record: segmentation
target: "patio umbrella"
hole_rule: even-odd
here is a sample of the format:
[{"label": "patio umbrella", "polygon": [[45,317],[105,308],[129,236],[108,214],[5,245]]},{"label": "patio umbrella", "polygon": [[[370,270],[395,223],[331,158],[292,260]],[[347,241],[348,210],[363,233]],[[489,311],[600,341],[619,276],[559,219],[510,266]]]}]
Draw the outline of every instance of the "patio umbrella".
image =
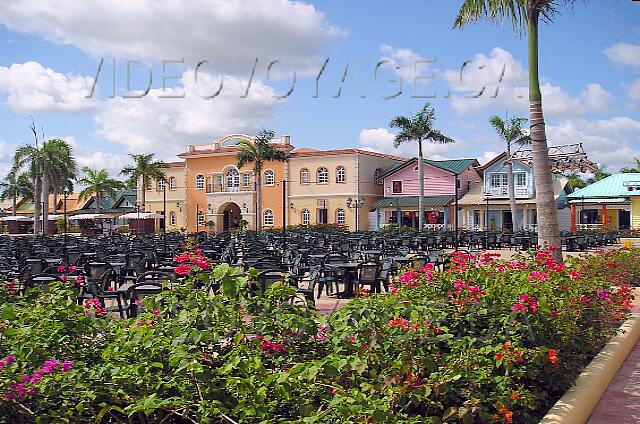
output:
[{"label": "patio umbrella", "polygon": [[0,218],[0,221],[13,221],[28,222],[32,222],[33,220],[33,218],[32,217],[20,216],[6,216],[8,217]]},{"label": "patio umbrella", "polygon": [[149,212],[135,213],[137,212],[132,212],[120,216],[117,218],[126,220],[129,219],[162,219],[163,217],[162,215],[154,213]]},{"label": "patio umbrella", "polygon": [[86,213],[84,214],[80,214],[74,215],[69,217],[69,220],[85,220],[104,219],[111,219],[112,217],[113,216],[106,214],[90,213]]}]

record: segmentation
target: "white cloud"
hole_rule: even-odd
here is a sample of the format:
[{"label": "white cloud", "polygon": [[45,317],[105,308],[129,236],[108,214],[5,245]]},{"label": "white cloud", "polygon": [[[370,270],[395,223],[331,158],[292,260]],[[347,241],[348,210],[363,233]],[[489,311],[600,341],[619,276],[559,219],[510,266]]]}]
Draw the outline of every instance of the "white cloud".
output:
[{"label": "white cloud", "polygon": [[628,95],[631,100],[636,101],[640,101],[640,79],[638,79],[629,85],[628,90]]},{"label": "white cloud", "polygon": [[547,125],[547,136],[549,143],[555,145],[575,143],[582,143],[591,161],[608,165],[609,170],[615,172],[622,167],[635,164],[634,157],[640,157],[640,149],[638,145],[640,138],[640,121],[625,117],[615,117],[610,119],[591,120],[581,119],[572,119],[563,121],[556,125]]},{"label": "white cloud", "polygon": [[[373,128],[369,129],[364,129],[360,131],[358,142],[362,149],[401,156],[408,157],[418,157],[418,147],[416,142],[407,142],[403,143],[397,148],[394,147],[394,142],[395,134],[390,131],[386,128]],[[436,160],[442,160],[469,156],[469,147],[467,141],[453,137],[456,143],[440,144],[428,142],[423,142],[423,153],[425,158]]]},{"label": "white cloud", "polygon": [[483,165],[487,163],[500,154],[498,152],[490,151],[485,151],[479,158],[478,156],[478,160],[481,165]]},{"label": "white cloud", "polygon": [[84,97],[90,92],[92,80],[85,77],[61,74],[49,68],[45,68],[38,62],[29,61],[21,64],[13,64],[8,67],[0,67],[0,92],[6,93],[6,101],[12,109],[21,112],[54,111],[75,112],[89,109],[96,106],[96,101]]},{"label": "white cloud", "polygon": [[619,64],[636,67],[640,67],[640,45],[636,45],[627,43],[615,43],[613,46],[606,48],[604,52],[608,59]]},{"label": "white cloud", "polygon": [[[487,55],[479,53],[461,70],[447,69],[442,75],[454,94],[451,99],[452,108],[459,114],[487,111],[487,109],[502,112],[507,108],[511,113],[524,115],[528,114],[528,74],[522,63],[514,58],[511,53],[503,49],[496,47]],[[595,83],[587,84],[580,94],[574,97],[560,87],[547,82],[541,85],[545,116],[556,119],[581,116],[587,113],[605,111],[613,101],[613,96],[600,85]]]},{"label": "white cloud", "polygon": [[[241,98],[248,81],[226,76],[220,95],[208,100],[201,97],[215,93],[220,83],[218,78],[202,73],[198,73],[198,83],[196,84],[193,70],[183,73],[181,86],[165,90],[153,89],[144,98],[118,98],[107,100],[95,116],[95,120],[98,125],[97,135],[122,145],[130,152],[158,152],[162,159],[171,159],[176,153],[184,151],[185,145],[189,143],[206,142],[226,134],[240,132],[253,133],[262,127],[264,122],[275,117],[276,94],[272,88],[254,80],[247,98]],[[162,98],[163,95],[179,95],[184,93],[184,98]]]},{"label": "white cloud", "polygon": [[322,63],[319,54],[331,39],[342,35],[341,31],[327,21],[326,16],[312,5],[297,1],[279,0],[251,0],[239,1],[217,0],[196,0],[185,2],[170,0],[151,0],[129,1],[94,0],[89,2],[70,0],[27,0],[18,2],[0,2],[0,21],[13,31],[36,33],[56,42],[73,45],[94,57],[108,56],[155,61],[184,58],[188,67],[207,59],[221,65],[225,72],[236,75],[240,72],[248,74],[255,59],[259,57],[264,66],[272,60],[279,60],[300,70],[320,67]]},{"label": "white cloud", "polygon": [[[415,76],[428,77],[430,73],[429,68],[429,64],[426,59],[410,49],[406,48],[397,48],[383,43],[380,48],[382,55],[381,60],[387,61],[387,64],[393,68],[393,72],[406,82],[413,84]],[[418,81],[426,82],[426,79],[422,78]]]}]

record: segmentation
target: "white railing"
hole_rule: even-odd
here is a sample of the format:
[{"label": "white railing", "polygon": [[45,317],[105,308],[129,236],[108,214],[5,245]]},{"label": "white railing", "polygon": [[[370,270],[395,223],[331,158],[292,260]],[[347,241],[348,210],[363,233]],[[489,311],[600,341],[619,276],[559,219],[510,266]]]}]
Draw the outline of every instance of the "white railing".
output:
[{"label": "white railing", "polygon": [[588,231],[596,230],[600,230],[603,228],[602,224],[577,224],[576,226],[577,230]]},{"label": "white railing", "polygon": [[[485,187],[485,196],[491,198],[508,197],[508,186],[501,186],[497,187]],[[516,198],[528,198],[533,196],[533,187],[529,185],[525,186],[515,186],[514,189]]]}]

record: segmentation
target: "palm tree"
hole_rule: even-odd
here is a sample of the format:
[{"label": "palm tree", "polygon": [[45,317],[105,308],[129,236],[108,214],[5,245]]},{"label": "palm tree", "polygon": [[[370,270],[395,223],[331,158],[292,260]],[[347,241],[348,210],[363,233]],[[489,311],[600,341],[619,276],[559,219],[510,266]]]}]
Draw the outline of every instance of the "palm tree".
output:
[{"label": "palm tree", "polygon": [[542,97],[539,80],[538,61],[538,33],[540,16],[544,21],[549,21],[557,11],[557,5],[571,4],[575,0],[465,0],[460,9],[454,23],[454,27],[463,28],[467,23],[484,19],[495,21],[502,21],[510,19],[515,30],[523,31],[526,27],[528,38],[530,127],[530,132],[532,144],[532,156],[536,187],[536,199],[538,223],[538,235],[541,243],[547,243],[558,248],[554,253],[555,260],[562,260],[561,240],[553,188],[552,175],[548,151],[542,105]]},{"label": "palm tree", "polygon": [[32,178],[30,177],[28,173],[24,172],[17,175],[17,170],[12,169],[0,184],[0,190],[3,190],[0,194],[0,200],[3,201],[10,198],[12,199],[12,215],[15,216],[17,207],[17,199],[20,198],[33,199],[34,195],[34,190]]},{"label": "palm tree", "polygon": [[610,176],[611,174],[606,170],[607,166],[603,164],[598,164],[595,171],[593,172],[593,176],[591,177],[587,180],[587,184],[591,184],[595,182],[599,181]]},{"label": "palm tree", "polygon": [[571,192],[586,187],[587,183],[583,179],[577,172],[573,172],[568,175],[567,176],[568,180],[567,184]]},{"label": "palm tree", "polygon": [[257,135],[253,141],[241,140],[237,143],[238,149],[236,157],[237,161],[237,166],[240,168],[250,163],[253,163],[253,168],[256,184],[256,201],[257,205],[256,216],[256,230],[260,230],[260,217],[262,202],[262,179],[261,174],[265,161],[278,161],[283,162],[287,160],[288,156],[287,152],[275,148],[270,142],[274,136],[274,131],[261,130]]},{"label": "palm tree", "polygon": [[85,199],[93,195],[96,200],[96,213],[100,213],[100,204],[101,200],[105,195],[113,199],[117,194],[117,190],[123,189],[125,186],[124,182],[109,177],[107,170],[103,169],[97,170],[95,168],[83,167],[82,172],[86,175],[81,179],[78,182],[86,187],[79,193],[79,200]]},{"label": "palm tree", "polygon": [[[34,234],[39,234],[41,229],[39,223],[43,222],[42,229],[45,234],[49,230],[46,224],[48,216],[50,181],[57,181],[64,177],[69,178],[74,176],[76,168],[75,161],[72,156],[72,149],[66,141],[59,139],[51,139],[40,143],[34,123],[31,128],[35,141],[35,145],[22,145],[16,151],[14,157],[14,167],[16,171],[23,167],[28,165],[29,172],[34,180]],[[42,220],[40,219],[42,210]]]},{"label": "palm tree", "polygon": [[419,112],[415,116],[411,117],[398,116],[392,119],[389,126],[393,128],[399,128],[400,132],[395,136],[394,145],[397,149],[403,142],[414,141],[418,141],[418,162],[419,196],[418,206],[419,212],[419,228],[422,230],[424,226],[424,181],[423,158],[423,142],[427,141],[435,143],[450,143],[455,141],[451,138],[442,134],[440,131],[434,128],[435,116],[435,111],[427,102]]},{"label": "palm tree", "polygon": [[154,153],[148,154],[128,154],[134,160],[134,166],[130,166],[124,167],[119,174],[129,176],[128,183],[128,187],[136,187],[137,182],[140,180],[142,189],[141,192],[142,209],[143,211],[146,203],[146,192],[152,179],[153,180],[158,181],[166,179],[162,170],[165,166],[164,162],[154,160]]},{"label": "palm tree", "polygon": [[491,124],[502,140],[506,142],[507,150],[507,171],[509,198],[513,226],[513,230],[517,230],[517,223],[516,214],[517,210],[516,203],[514,186],[513,165],[511,154],[511,150],[512,146],[517,145],[523,146],[531,143],[531,139],[529,135],[524,132],[522,126],[528,119],[516,117],[507,120],[503,120],[499,117],[494,115],[490,119]]},{"label": "palm tree", "polygon": [[634,159],[636,162],[636,166],[634,167],[626,167],[622,168],[620,172],[623,173],[640,173],[640,159],[634,157]]}]

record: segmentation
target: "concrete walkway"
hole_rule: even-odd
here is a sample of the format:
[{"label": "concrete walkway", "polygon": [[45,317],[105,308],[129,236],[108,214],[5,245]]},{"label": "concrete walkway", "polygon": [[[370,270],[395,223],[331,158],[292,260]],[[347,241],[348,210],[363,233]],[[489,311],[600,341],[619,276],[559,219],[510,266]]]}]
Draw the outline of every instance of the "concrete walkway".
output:
[{"label": "concrete walkway", "polygon": [[590,418],[587,424],[635,424],[640,423],[640,343],[638,343],[632,351],[617,374],[597,406]]}]

